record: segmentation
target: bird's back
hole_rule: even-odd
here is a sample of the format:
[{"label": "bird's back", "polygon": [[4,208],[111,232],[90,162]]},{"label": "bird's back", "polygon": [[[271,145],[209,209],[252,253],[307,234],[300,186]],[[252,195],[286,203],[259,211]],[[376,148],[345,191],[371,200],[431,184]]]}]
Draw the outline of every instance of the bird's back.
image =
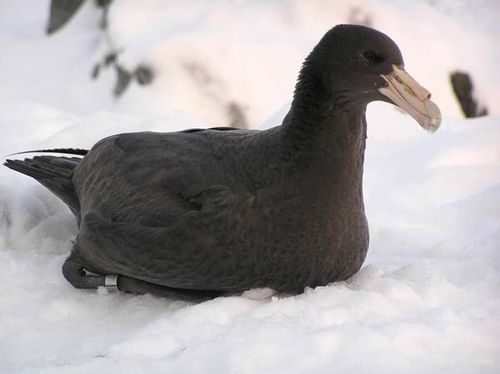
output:
[{"label": "bird's back", "polygon": [[173,219],[197,207],[189,200],[213,185],[222,185],[244,190],[252,179],[240,165],[245,141],[252,136],[253,132],[242,130],[228,133],[216,130],[195,131],[170,133],[158,133],[148,132],[120,134],[103,139],[94,146],[74,171],[73,181],[82,207],[82,214],[89,212],[97,213],[102,217],[124,222],[139,223],[148,226],[168,226]]}]

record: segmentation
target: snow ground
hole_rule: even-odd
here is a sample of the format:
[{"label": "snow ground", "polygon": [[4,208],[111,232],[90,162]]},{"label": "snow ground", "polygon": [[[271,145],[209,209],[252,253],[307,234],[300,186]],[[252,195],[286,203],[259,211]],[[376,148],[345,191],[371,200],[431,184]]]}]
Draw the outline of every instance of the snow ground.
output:
[{"label": "snow ground", "polygon": [[[500,108],[497,91],[500,75],[492,63],[499,50],[487,51],[488,42],[498,41],[500,32],[494,18],[495,2],[482,1],[479,7],[466,2],[424,1],[412,8],[400,0],[359,1],[374,14],[374,24],[395,37],[403,50],[409,71],[433,92],[446,117],[441,129],[430,137],[411,118],[382,103],[369,104],[369,133],[365,172],[365,197],[371,232],[371,247],[364,268],[351,280],[309,290],[300,296],[272,295],[261,289],[240,296],[221,298],[199,304],[142,296],[76,291],[63,279],[60,270],[76,231],[72,216],[60,201],[30,179],[0,167],[0,373],[172,372],[275,373],[390,372],[496,373],[500,371],[500,174]],[[221,101],[234,97],[249,106],[248,115],[254,125],[288,101],[300,61],[328,27],[350,11],[345,2],[310,1],[270,2],[222,2],[210,8],[201,1],[177,7],[171,2],[149,1],[150,10],[138,9],[135,2],[124,0],[113,16],[117,23],[138,19],[136,27],[115,36],[132,48],[126,57],[132,63],[143,53],[165,69],[151,90],[132,87],[119,102],[109,97],[111,79],[88,82],[88,72],[102,51],[97,33],[92,34],[92,9],[88,5],[64,33],[47,40],[41,34],[47,4],[32,0],[32,14],[16,18],[24,8],[15,1],[0,4],[0,44],[11,52],[0,54],[0,106],[0,154],[35,148],[62,146],[88,147],[107,134],[145,129],[168,131],[226,120],[223,113],[183,75],[179,60],[199,56],[222,82],[217,92]],[[472,120],[460,119],[442,73],[458,62],[471,66],[493,115]],[[174,30],[161,29],[166,39],[145,34],[144,22],[156,23],[168,15]],[[411,47],[412,30],[414,38],[439,35],[438,39]],[[482,26],[470,31],[472,15],[484,15]],[[484,53],[478,61],[464,55],[466,47]],[[226,40],[217,25],[221,21],[233,34]],[[205,38],[196,56],[192,48],[201,36]],[[419,55],[419,51],[431,49],[433,61]],[[275,75],[275,91],[264,86]],[[225,62],[215,51],[228,48]],[[152,43],[145,47],[134,44],[142,38]],[[254,54],[255,61],[249,61],[245,52]],[[256,74],[266,67],[268,76]],[[239,67],[247,74],[242,82]],[[244,94],[237,91],[237,86],[245,86]],[[338,10],[330,18],[326,10]],[[256,16],[265,14],[258,25]],[[411,29],[420,23],[422,31]],[[173,96],[181,89],[181,99]],[[277,123],[282,110],[272,120]]]}]

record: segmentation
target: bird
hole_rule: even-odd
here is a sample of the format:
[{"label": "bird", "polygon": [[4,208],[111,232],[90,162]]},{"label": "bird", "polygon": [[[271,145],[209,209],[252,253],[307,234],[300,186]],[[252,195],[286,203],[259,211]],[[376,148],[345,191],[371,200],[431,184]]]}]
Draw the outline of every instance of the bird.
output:
[{"label": "bird", "polygon": [[426,130],[434,133],[442,121],[439,108],[431,99],[431,94],[405,71],[402,54],[394,41],[378,30],[360,25],[340,24],[330,29],[307,56],[300,70],[290,108],[281,125],[265,130],[254,130],[220,127],[169,132],[140,132],[116,134],[100,140],[89,150],[66,148],[38,150],[42,152],[57,152],[64,155],[43,155],[21,160],[9,159],[4,163],[7,167],[34,178],[62,200],[76,217],[78,231],[69,256],[62,266],[63,276],[77,289],[95,289],[102,286],[129,292],[179,298],[204,297],[210,298],[257,288],[270,288],[278,292],[295,293],[352,277],[362,267],[369,245],[369,231],[364,207],[362,183],[367,130],[366,104],[377,100],[396,105],[408,113]]}]

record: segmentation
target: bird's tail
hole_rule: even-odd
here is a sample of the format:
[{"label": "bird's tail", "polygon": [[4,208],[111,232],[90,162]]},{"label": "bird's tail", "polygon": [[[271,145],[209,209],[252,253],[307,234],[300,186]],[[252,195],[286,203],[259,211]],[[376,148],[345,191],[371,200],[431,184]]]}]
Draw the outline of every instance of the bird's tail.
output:
[{"label": "bird's tail", "polygon": [[[72,177],[73,171],[82,159],[78,157],[48,156],[37,156],[21,160],[13,160],[9,159],[3,164],[9,168],[29,176],[33,178],[43,185],[62,200],[71,210],[75,215],[79,215],[80,209],[80,205],[72,181]],[[57,153],[81,154],[84,152],[78,153],[69,151],[67,152],[61,152],[61,150],[57,150]],[[54,150],[46,150],[43,152],[54,152]]]}]

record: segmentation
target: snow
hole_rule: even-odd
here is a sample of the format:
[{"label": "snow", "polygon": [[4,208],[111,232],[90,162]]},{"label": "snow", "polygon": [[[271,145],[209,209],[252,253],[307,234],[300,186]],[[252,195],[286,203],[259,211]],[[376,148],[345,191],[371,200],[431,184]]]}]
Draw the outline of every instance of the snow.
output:
[{"label": "snow", "polygon": [[[364,267],[351,279],[291,296],[260,289],[197,304],[144,296],[75,290],[63,279],[60,269],[76,232],[75,222],[64,204],[33,180],[0,167],[0,373],[216,372],[221,373],[306,373],[394,372],[497,373],[500,369],[500,109],[498,61],[499,18],[498,5],[493,1],[423,1],[413,4],[396,0],[356,1],[376,26],[395,38],[402,49],[409,72],[432,92],[444,115],[443,125],[435,135],[426,134],[410,117],[383,103],[369,104],[364,190],[372,243]],[[229,123],[223,106],[232,100],[243,106],[250,125],[264,127],[278,123],[285,111],[301,61],[326,29],[350,16],[352,3],[337,1],[207,2],[121,1],[114,5],[110,17],[112,39],[126,50],[120,58],[132,67],[143,60],[152,63],[159,74],[151,87],[131,86],[118,101],[110,96],[114,79],[111,70],[95,82],[88,79],[92,67],[103,55],[107,44],[95,27],[96,11],[89,2],[64,30],[50,38],[43,36],[48,2],[32,1],[4,1],[0,6],[0,43],[9,53],[0,53],[0,153],[61,146],[88,147],[104,136],[119,132],[145,130],[165,131]],[[462,119],[447,82],[447,72],[458,67],[469,70],[490,110],[490,116],[469,120]],[[196,63],[215,77],[205,90],[185,72],[184,63]]]}]

